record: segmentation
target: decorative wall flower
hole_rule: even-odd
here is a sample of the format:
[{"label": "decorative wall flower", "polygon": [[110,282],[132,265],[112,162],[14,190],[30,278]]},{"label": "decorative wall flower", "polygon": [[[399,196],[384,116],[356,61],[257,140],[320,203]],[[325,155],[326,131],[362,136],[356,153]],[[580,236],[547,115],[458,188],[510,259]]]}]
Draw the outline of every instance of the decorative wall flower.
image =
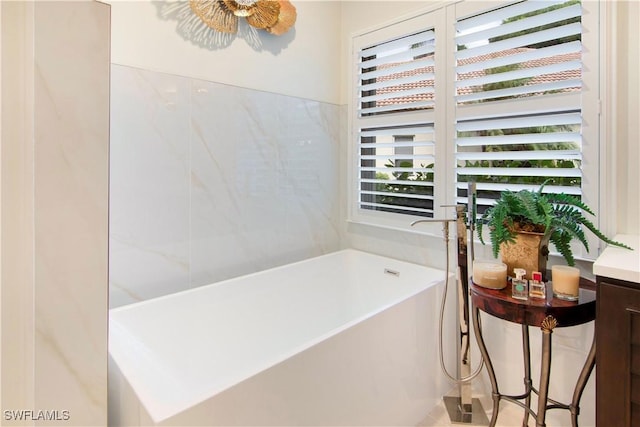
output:
[{"label": "decorative wall flower", "polygon": [[292,27],[296,20],[297,15],[295,7],[287,0],[279,1],[277,2],[280,3],[280,9],[279,13],[278,18],[275,24],[265,29],[269,32],[275,35],[280,35],[286,32]]},{"label": "decorative wall flower", "polygon": [[216,31],[233,34],[237,32],[239,18],[245,18],[248,24],[255,28],[263,29],[275,35],[280,35],[289,30],[296,20],[296,8],[287,0],[190,0],[189,4],[193,12],[208,26]]}]

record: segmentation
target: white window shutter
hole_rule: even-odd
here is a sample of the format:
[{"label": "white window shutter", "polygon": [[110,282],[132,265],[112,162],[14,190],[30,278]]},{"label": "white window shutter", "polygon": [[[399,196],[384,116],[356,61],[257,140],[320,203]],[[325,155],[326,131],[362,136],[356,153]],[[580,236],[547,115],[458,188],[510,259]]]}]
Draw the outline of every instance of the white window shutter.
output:
[{"label": "white window shutter", "polygon": [[358,207],[365,210],[433,217],[434,197],[434,185],[435,141],[433,115],[435,104],[435,33],[433,29],[426,29],[359,49],[357,114],[358,130]]},{"label": "white window shutter", "polygon": [[466,181],[476,181],[479,205],[491,205],[502,190],[534,189],[547,179],[551,179],[545,191],[581,195],[582,177],[582,109],[580,93],[582,89],[582,9],[578,0],[566,1],[523,1],[461,19],[456,22],[455,146],[457,194],[459,203],[466,203]]}]

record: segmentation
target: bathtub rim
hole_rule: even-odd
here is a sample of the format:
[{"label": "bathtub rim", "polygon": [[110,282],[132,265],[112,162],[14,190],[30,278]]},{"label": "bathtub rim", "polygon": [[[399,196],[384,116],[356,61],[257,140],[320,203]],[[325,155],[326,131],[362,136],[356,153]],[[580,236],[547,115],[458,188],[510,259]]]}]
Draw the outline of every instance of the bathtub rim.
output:
[{"label": "bathtub rim", "polygon": [[[200,285],[168,294],[158,296],[144,300],[112,308],[108,310],[109,314],[145,305],[180,295],[184,295],[207,288],[219,286],[235,281],[256,276],[265,273],[279,270],[314,261],[318,259],[334,256],[340,253],[361,253],[389,259],[395,261],[435,270],[433,271],[442,273],[446,270],[405,260],[395,257],[353,248],[344,248],[334,251],[325,253],[289,263],[276,266],[214,282],[208,284]],[[451,272],[450,275],[455,274]]]}]

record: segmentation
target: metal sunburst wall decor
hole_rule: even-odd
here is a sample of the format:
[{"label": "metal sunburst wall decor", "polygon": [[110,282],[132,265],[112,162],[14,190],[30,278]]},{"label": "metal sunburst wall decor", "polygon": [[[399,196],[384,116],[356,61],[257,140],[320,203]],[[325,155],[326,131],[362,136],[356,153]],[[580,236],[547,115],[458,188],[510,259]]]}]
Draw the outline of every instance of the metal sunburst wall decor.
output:
[{"label": "metal sunburst wall decor", "polygon": [[238,22],[240,18],[244,18],[248,24],[257,29],[262,29],[274,35],[281,35],[288,31],[296,21],[296,8],[287,0],[190,0],[189,5],[192,11],[210,28],[223,33],[235,34],[238,30]]},{"label": "metal sunburst wall decor", "polygon": [[296,8],[288,1],[264,0],[151,0],[151,4],[155,6],[160,19],[176,22],[176,32],[184,39],[200,47],[211,50],[223,49],[229,46],[237,38],[245,40],[255,51],[267,51],[276,54],[285,49],[290,42],[295,39]]}]

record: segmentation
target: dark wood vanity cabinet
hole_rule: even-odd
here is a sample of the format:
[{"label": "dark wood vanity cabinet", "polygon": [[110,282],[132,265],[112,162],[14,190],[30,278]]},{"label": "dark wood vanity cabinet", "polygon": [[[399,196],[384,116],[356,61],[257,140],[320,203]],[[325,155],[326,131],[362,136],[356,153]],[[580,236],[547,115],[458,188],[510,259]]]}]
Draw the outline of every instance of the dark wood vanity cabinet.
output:
[{"label": "dark wood vanity cabinet", "polygon": [[598,276],[597,304],[596,311],[596,423],[598,427],[640,427],[640,284],[621,280]]}]

